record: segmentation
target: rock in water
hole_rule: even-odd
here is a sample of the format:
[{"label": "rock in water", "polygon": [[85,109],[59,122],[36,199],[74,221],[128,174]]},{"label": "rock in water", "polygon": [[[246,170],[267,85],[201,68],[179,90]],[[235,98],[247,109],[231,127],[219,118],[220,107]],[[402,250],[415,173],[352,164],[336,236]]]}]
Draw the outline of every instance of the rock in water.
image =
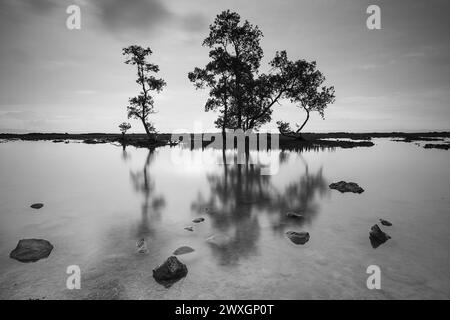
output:
[{"label": "rock in water", "polygon": [[329,186],[331,189],[335,189],[341,192],[341,193],[350,192],[356,193],[360,194],[360,193],[364,192],[364,189],[362,188],[357,184],[353,182],[348,182],[348,183],[344,181],[338,181],[340,182],[330,184]]},{"label": "rock in water", "polygon": [[392,226],[392,223],[388,221],[383,219],[379,219],[380,223],[385,226]]},{"label": "rock in water", "polygon": [[143,254],[148,253],[147,245],[146,240],[147,239],[142,238],[136,242],[137,252]]},{"label": "rock in water", "polygon": [[178,260],[176,256],[171,256],[160,266],[153,270],[153,276],[157,282],[165,286],[165,287],[169,287],[174,283],[187,275],[188,271],[186,266]]},{"label": "rock in water", "polygon": [[202,222],[206,219],[203,218],[197,218],[195,219],[191,222],[198,223]]},{"label": "rock in water", "polygon": [[286,212],[286,217],[291,218],[295,218],[300,219],[304,218],[304,216],[300,214],[293,212],[288,212],[287,214]]},{"label": "rock in water", "polygon": [[216,234],[207,238],[206,241],[210,244],[215,246],[222,247],[227,246],[231,240],[231,239],[228,235],[224,234]]},{"label": "rock in water", "polygon": [[41,259],[46,258],[49,256],[54,247],[49,241],[41,239],[24,239],[19,241],[17,246],[10,254],[10,258],[17,260],[21,262],[35,262]]},{"label": "rock in water", "polygon": [[39,209],[43,207],[44,205],[41,203],[34,203],[36,204],[32,204],[30,207],[34,209]]},{"label": "rock in water", "polygon": [[193,232],[194,230],[192,226],[189,226],[184,228],[185,230]]},{"label": "rock in water", "polygon": [[295,244],[300,244],[302,245],[309,241],[310,237],[309,233],[307,232],[301,232],[289,231],[287,232],[286,233],[287,237]]},{"label": "rock in water", "polygon": [[391,239],[391,237],[382,231],[376,223],[374,226],[372,226],[370,233],[370,237],[369,237],[371,244],[373,248],[376,248],[387,241],[387,240]]},{"label": "rock in water", "polygon": [[180,247],[173,252],[174,255],[180,255],[190,253],[194,251],[196,251],[192,248],[187,246],[184,246]]}]

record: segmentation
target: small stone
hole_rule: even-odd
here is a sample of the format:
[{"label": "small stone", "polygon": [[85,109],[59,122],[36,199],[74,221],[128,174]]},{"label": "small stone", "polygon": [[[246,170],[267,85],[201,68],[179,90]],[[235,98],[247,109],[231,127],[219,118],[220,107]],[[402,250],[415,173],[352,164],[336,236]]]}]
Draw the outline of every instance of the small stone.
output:
[{"label": "small stone", "polygon": [[382,231],[376,223],[375,225],[371,227],[370,235],[369,237],[371,244],[373,248],[376,248],[387,241],[387,240],[391,239],[391,237]]},{"label": "small stone", "polygon": [[383,219],[379,219],[380,223],[385,226],[392,226],[392,223],[388,221]]},{"label": "small stone", "polygon": [[302,245],[309,241],[310,237],[309,233],[307,232],[301,232],[289,231],[287,232],[286,233],[287,237],[295,244],[300,244]]},{"label": "small stone", "polygon": [[144,237],[136,242],[137,252],[143,254],[149,253],[148,252],[146,239]]},{"label": "small stone", "polygon": [[330,184],[329,186],[331,189],[335,189],[343,193],[347,192],[360,193],[364,192],[364,189],[360,187],[357,183],[352,182],[338,181],[340,182]]},{"label": "small stone", "polygon": [[17,246],[10,254],[10,258],[26,263],[29,262],[35,262],[41,259],[46,258],[49,256],[54,247],[49,241],[41,239],[23,239],[18,242]]},{"label": "small stone", "polygon": [[187,266],[181,263],[176,256],[171,256],[160,266],[153,270],[153,276],[157,282],[165,286],[165,287],[169,287],[174,283],[187,275],[188,271]]},{"label": "small stone", "polygon": [[36,204],[32,204],[30,207],[34,209],[39,209],[43,207],[44,205],[41,203],[34,203]]},{"label": "small stone", "polygon": [[196,251],[192,248],[187,246],[184,246],[180,247],[173,252],[174,255],[181,255],[193,252],[194,251]]},{"label": "small stone", "polygon": [[197,218],[195,219],[191,222],[198,223],[202,222],[206,219],[203,218]]},{"label": "small stone", "polygon": [[188,227],[183,228],[188,231],[193,232],[194,230],[192,226],[188,226]]},{"label": "small stone", "polygon": [[293,212],[288,212],[287,214],[286,212],[286,217],[291,218],[295,218],[300,219],[304,218],[304,216],[300,214]]}]

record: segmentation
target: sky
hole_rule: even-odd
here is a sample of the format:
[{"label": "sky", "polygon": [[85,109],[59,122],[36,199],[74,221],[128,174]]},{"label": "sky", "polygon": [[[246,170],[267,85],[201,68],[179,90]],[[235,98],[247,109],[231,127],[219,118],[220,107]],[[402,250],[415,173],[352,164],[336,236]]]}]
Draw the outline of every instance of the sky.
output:
[{"label": "sky", "polygon": [[[326,84],[335,86],[337,100],[325,110],[325,120],[315,113],[304,130],[308,132],[324,132],[347,131],[355,132],[418,131],[450,131],[450,18],[450,0],[384,0],[167,0],[0,0],[0,132],[118,132],[118,125],[125,120],[132,124],[131,132],[144,132],[138,120],[127,120],[127,99],[139,93],[134,67],[125,64],[121,49],[132,44],[151,47],[153,53],[150,60],[160,66],[159,76],[166,80],[167,86],[161,94],[155,96],[155,108],[159,111],[150,118],[159,132],[188,131],[213,131],[217,114],[203,111],[208,90],[196,90],[186,75],[196,67],[203,67],[208,61],[208,49],[201,45],[208,32],[208,26],[221,11],[229,9],[238,12],[242,19],[259,26],[264,35],[261,44],[264,54],[261,70],[268,71],[267,65],[278,50],[286,50],[290,59],[304,59],[317,62],[317,67],[326,77]],[[273,119],[264,129],[275,128],[277,119],[301,124],[306,116],[301,109],[285,100],[274,108]],[[81,10],[81,30],[69,30],[66,26],[67,6],[77,4]],[[366,8],[373,3],[381,8],[381,30],[368,30]]]}]

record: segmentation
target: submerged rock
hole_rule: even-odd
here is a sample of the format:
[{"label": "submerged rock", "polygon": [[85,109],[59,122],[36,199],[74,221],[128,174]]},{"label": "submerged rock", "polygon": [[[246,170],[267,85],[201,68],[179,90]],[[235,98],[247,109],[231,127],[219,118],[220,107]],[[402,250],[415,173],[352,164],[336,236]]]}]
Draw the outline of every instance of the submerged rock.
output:
[{"label": "submerged rock", "polygon": [[51,142],[56,143],[61,143],[65,141],[61,139],[60,139],[56,139]]},{"label": "submerged rock", "polygon": [[34,209],[39,209],[43,207],[44,205],[41,203],[34,203],[36,204],[32,204],[30,207]]},{"label": "submerged rock", "polygon": [[331,189],[335,189],[343,193],[347,192],[360,193],[364,192],[364,189],[360,187],[357,183],[352,182],[338,181],[340,182],[330,184],[329,186]]},{"label": "submerged rock", "polygon": [[196,251],[192,248],[187,246],[183,246],[178,248],[172,253],[175,255],[181,255],[193,252]]},{"label": "submerged rock", "polygon": [[145,238],[142,238],[136,242],[137,252],[143,254],[148,253],[147,243]]},{"label": "submerged rock", "polygon": [[206,219],[203,218],[197,218],[195,219],[191,222],[198,223],[202,222]]},{"label": "submerged rock", "polygon": [[188,231],[193,232],[194,230],[192,226],[188,226],[188,227],[183,228]]},{"label": "submerged rock", "polygon": [[286,212],[286,217],[291,218],[301,219],[305,217],[304,216],[300,214],[293,212],[288,212],[287,214]]},{"label": "submerged rock", "polygon": [[301,232],[289,231],[287,232],[286,233],[287,237],[295,244],[300,244],[302,245],[309,241],[310,237],[309,233],[307,232]]},{"label": "submerged rock", "polygon": [[169,287],[174,283],[187,275],[188,271],[187,266],[181,263],[176,256],[171,256],[160,266],[153,270],[153,276],[157,282],[165,286],[165,287]]},{"label": "submerged rock", "polygon": [[224,246],[228,244],[231,239],[228,235],[224,234],[216,234],[207,238],[206,241],[211,244],[217,246]]},{"label": "submerged rock", "polygon": [[371,244],[373,248],[376,248],[387,241],[387,240],[391,239],[391,237],[381,230],[377,224],[375,224],[375,225],[371,227],[370,235],[369,237]]},{"label": "submerged rock", "polygon": [[385,226],[392,226],[392,223],[388,221],[383,219],[379,219],[380,223]]},{"label": "submerged rock", "polygon": [[17,260],[21,262],[35,262],[41,259],[46,258],[49,256],[54,247],[49,241],[41,239],[23,239],[18,242],[17,246],[10,254],[10,258]]}]

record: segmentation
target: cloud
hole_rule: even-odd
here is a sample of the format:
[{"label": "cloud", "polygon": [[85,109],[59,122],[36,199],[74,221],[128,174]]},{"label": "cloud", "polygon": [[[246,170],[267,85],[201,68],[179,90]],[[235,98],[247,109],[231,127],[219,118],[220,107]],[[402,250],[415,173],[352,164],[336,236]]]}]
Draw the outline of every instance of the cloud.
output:
[{"label": "cloud", "polygon": [[100,0],[95,2],[95,4],[99,9],[101,21],[105,26],[107,28],[114,32],[130,30],[140,30],[155,27],[171,19],[172,19],[172,14],[165,5],[164,3],[157,0],[131,0],[127,1],[119,0]]},{"label": "cloud", "polygon": [[143,33],[154,32],[162,28],[173,26],[180,27],[189,32],[196,32],[207,25],[206,19],[201,13],[178,14],[174,12],[161,0],[131,0],[127,1],[119,0],[99,0],[92,3],[97,7],[100,19],[106,29],[113,33],[119,33],[136,32]]}]

